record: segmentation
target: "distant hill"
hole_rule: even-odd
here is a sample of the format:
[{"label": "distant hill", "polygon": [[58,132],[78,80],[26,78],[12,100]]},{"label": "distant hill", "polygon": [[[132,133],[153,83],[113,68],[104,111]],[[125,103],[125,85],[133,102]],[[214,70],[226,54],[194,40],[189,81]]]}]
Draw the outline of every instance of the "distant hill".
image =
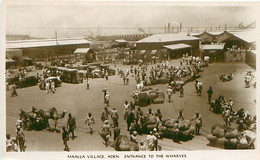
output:
[{"label": "distant hill", "polygon": [[41,38],[30,37],[29,35],[6,35],[6,41],[11,41],[20,40],[24,40],[39,39],[43,39]]}]

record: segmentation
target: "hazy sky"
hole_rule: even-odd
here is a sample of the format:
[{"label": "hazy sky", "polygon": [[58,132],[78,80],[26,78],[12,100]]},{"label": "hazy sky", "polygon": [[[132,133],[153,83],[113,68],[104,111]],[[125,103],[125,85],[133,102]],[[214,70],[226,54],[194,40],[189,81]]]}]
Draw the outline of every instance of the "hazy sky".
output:
[{"label": "hazy sky", "polygon": [[[224,6],[220,7],[214,6],[185,6],[159,5],[139,4],[136,2],[129,5],[122,4],[118,5],[113,4],[107,5],[100,3],[96,5],[81,4],[73,3],[73,5],[51,4],[35,3],[30,5],[25,3],[13,4],[8,4],[6,11],[6,22],[7,34],[27,34],[31,36],[51,38],[55,36],[55,29],[56,29],[59,37],[71,37],[95,34],[103,34],[107,35],[112,34],[124,34],[139,33],[137,27],[164,27],[169,21],[172,26],[178,26],[181,21],[184,26],[212,26],[225,25],[235,27],[242,21],[244,25],[250,23],[255,20],[256,20],[250,7],[240,6]],[[165,29],[157,29],[151,28],[151,32],[161,32]],[[110,29],[114,27],[119,27],[116,29]],[[127,27],[129,29],[120,29]],[[149,28],[144,30],[148,32]]]}]

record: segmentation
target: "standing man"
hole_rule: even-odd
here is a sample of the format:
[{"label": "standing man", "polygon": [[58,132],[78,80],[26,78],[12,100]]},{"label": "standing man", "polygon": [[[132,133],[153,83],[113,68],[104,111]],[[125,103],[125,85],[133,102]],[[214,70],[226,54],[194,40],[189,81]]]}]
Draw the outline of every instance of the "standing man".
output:
[{"label": "standing man", "polygon": [[74,131],[76,128],[76,124],[75,117],[74,119],[71,115],[71,113],[68,114],[69,117],[67,122],[68,134],[72,133],[72,141],[75,137],[74,135]]},{"label": "standing man", "polygon": [[109,102],[110,98],[109,92],[107,92],[105,96],[105,100],[108,107],[109,106]]},{"label": "standing man", "polygon": [[107,93],[107,91],[105,87],[102,91],[103,91],[104,95],[104,103],[106,103],[106,101],[105,97]]},{"label": "standing man", "polygon": [[168,86],[166,92],[168,96],[168,101],[171,102],[171,98],[173,91],[171,87],[172,86]]},{"label": "standing man", "polygon": [[104,109],[102,113],[101,119],[104,123],[105,120],[108,120],[110,112],[108,111],[107,107],[104,107]]},{"label": "standing man", "polygon": [[121,131],[120,130],[119,126],[116,126],[114,129],[114,140],[116,140],[116,139],[120,134]]},{"label": "standing man", "polygon": [[183,97],[184,93],[184,89],[182,83],[180,86],[180,97]]},{"label": "standing man", "polygon": [[25,136],[22,130],[20,129],[22,128],[17,128],[17,138],[16,138],[19,143],[20,152],[25,152]]},{"label": "standing man", "polygon": [[211,99],[213,92],[212,87],[210,86],[207,92],[208,96],[208,103],[211,104]]},{"label": "standing man", "polygon": [[191,121],[195,120],[195,134],[198,135],[200,134],[200,129],[202,125],[202,118],[198,111],[197,110],[193,118],[189,120],[191,120]]},{"label": "standing man", "polygon": [[14,83],[11,87],[11,97],[16,96],[18,96],[16,89],[16,85]]},{"label": "standing man", "polygon": [[115,106],[111,112],[111,118],[113,121],[114,128],[115,127],[119,126],[118,125],[118,121],[119,117],[117,111]]},{"label": "standing man", "polygon": [[67,142],[69,139],[69,135],[66,129],[65,130],[65,126],[63,126],[62,129],[62,137],[63,143],[65,147],[64,149],[65,151],[69,151],[69,148]]},{"label": "standing man", "polygon": [[87,90],[89,90],[89,83],[88,78],[86,84],[87,82]]},{"label": "standing man", "polygon": [[146,139],[148,142],[148,149],[149,151],[153,151],[155,146],[154,144],[156,140],[156,138],[153,134],[153,131],[150,131],[150,134],[147,135]]},{"label": "standing man", "polygon": [[85,124],[87,124],[89,127],[91,136],[93,133],[93,129],[92,125],[95,124],[94,117],[93,119],[92,113],[88,113],[88,115],[86,119]]},{"label": "standing man", "polygon": [[102,127],[101,135],[102,135],[105,141],[105,146],[107,147],[108,146],[109,138],[111,135],[111,131],[109,123],[108,125],[108,120],[105,120],[104,125]]},{"label": "standing man", "polygon": [[55,93],[55,82],[51,80],[50,82],[51,88],[52,93]]},{"label": "standing man", "polygon": [[46,80],[45,89],[46,87],[46,94],[49,93],[50,89],[50,85],[49,80]]}]

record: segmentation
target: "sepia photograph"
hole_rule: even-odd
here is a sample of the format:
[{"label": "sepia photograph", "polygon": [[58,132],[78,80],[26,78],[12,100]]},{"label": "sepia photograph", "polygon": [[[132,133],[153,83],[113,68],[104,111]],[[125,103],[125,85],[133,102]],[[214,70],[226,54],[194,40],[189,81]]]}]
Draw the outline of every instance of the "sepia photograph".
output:
[{"label": "sepia photograph", "polygon": [[[55,154],[59,155],[57,159],[189,159],[196,157],[199,159],[216,158],[223,153],[237,157],[241,154],[240,159],[256,159],[257,145],[257,96],[257,48],[260,34],[256,24],[259,19],[259,2],[221,2],[217,3],[195,2],[178,3],[171,1],[134,1],[130,2],[116,1],[47,1],[3,0],[1,13],[2,17],[1,71],[2,75],[1,82],[1,136],[2,159],[26,159],[26,154],[41,159],[55,159]],[[206,157],[198,158],[201,151],[210,152]],[[193,157],[189,154],[193,151],[199,153]],[[47,154],[39,155],[50,152],[51,158]]]}]

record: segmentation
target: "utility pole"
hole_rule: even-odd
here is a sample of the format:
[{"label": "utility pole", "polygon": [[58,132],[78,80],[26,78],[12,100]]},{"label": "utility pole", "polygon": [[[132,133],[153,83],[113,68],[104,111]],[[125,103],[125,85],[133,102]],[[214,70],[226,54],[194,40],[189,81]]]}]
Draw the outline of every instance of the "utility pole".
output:
[{"label": "utility pole", "polygon": [[180,33],[182,30],[182,21],[180,24]]}]

